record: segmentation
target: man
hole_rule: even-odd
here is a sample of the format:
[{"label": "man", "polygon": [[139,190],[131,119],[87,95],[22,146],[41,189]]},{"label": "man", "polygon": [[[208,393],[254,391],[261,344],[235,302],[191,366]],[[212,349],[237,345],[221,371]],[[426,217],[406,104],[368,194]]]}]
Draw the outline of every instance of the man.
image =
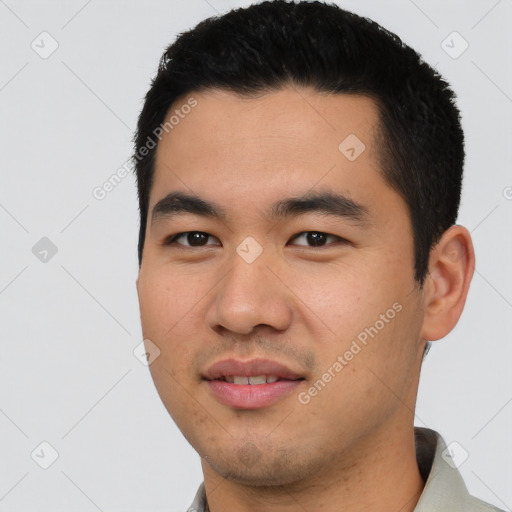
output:
[{"label": "man", "polygon": [[459,203],[464,155],[459,113],[447,83],[396,36],[371,21],[324,3],[275,1],[258,4],[204,21],[177,39],[165,52],[139,118],[135,154],[141,217],[137,290],[147,352],[160,354],[149,367],[157,389],[172,418],[201,457],[204,480],[189,511],[418,511],[497,510],[469,495],[457,470],[446,461],[444,440],[433,430],[414,428],[414,411],[421,364],[429,342],[443,337],[453,329],[463,309],[474,267],[474,254],[469,231],[455,224]]}]

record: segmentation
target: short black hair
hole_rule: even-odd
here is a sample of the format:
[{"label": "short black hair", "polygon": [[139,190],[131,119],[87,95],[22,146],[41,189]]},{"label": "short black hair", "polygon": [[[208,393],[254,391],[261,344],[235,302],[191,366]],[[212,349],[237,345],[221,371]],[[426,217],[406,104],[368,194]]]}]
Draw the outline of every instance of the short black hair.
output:
[{"label": "short black hair", "polygon": [[154,174],[156,144],[149,145],[178,96],[195,91],[218,89],[249,96],[277,90],[287,85],[310,87],[319,92],[366,95],[375,101],[379,111],[380,155],[381,171],[388,184],[403,197],[409,208],[414,240],[415,278],[422,286],[427,273],[430,250],[445,230],[455,223],[459,207],[464,157],[464,138],[454,94],[446,81],[400,38],[373,21],[324,2],[273,0],[256,4],[204,20],[194,28],[181,34],[166,50],[160,60],[157,74],[153,80],[138,121],[135,143],[134,161],[137,178],[140,218],[138,254],[140,266],[142,260],[150,191]]}]

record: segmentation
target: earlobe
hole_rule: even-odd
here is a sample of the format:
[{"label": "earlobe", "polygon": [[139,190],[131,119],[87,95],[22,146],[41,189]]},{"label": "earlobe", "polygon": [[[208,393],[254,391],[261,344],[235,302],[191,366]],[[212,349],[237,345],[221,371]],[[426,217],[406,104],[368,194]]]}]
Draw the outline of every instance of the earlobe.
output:
[{"label": "earlobe", "polygon": [[447,335],[454,327],[459,319],[462,312],[475,266],[475,259],[473,246],[470,234],[466,228],[455,225],[446,230],[437,244],[431,249],[429,264],[429,269],[424,286],[424,294],[425,314],[422,332],[422,337],[427,340],[437,340]]}]

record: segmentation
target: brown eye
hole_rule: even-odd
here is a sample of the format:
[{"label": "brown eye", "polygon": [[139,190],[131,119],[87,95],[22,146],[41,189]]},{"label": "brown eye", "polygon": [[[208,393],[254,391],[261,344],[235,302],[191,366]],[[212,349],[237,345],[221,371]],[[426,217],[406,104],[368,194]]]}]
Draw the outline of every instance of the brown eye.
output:
[{"label": "brown eye", "polygon": [[201,247],[211,245],[219,245],[218,243],[212,244],[207,243],[209,238],[216,238],[207,233],[198,231],[190,231],[188,232],[180,233],[171,237],[167,240],[166,245],[174,245],[172,244],[182,245],[188,247]]},{"label": "brown eye", "polygon": [[331,241],[339,241],[344,242],[345,240],[337,236],[329,234],[323,232],[311,231],[307,231],[301,233],[293,238],[291,240],[302,240],[302,243],[295,242],[296,245],[304,246],[317,247],[321,247],[329,244],[326,242]]}]

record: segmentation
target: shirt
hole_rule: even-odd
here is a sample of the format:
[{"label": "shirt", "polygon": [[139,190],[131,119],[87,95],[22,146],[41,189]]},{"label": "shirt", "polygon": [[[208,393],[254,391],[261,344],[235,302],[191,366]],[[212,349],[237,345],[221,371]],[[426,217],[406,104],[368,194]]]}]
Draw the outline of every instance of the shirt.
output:
[{"label": "shirt", "polygon": [[[414,512],[503,512],[503,511],[470,495],[445,443],[441,436],[437,432],[425,428],[415,427],[416,456],[421,476],[426,483]],[[209,512],[203,481],[200,486],[193,502],[187,512]]]}]

